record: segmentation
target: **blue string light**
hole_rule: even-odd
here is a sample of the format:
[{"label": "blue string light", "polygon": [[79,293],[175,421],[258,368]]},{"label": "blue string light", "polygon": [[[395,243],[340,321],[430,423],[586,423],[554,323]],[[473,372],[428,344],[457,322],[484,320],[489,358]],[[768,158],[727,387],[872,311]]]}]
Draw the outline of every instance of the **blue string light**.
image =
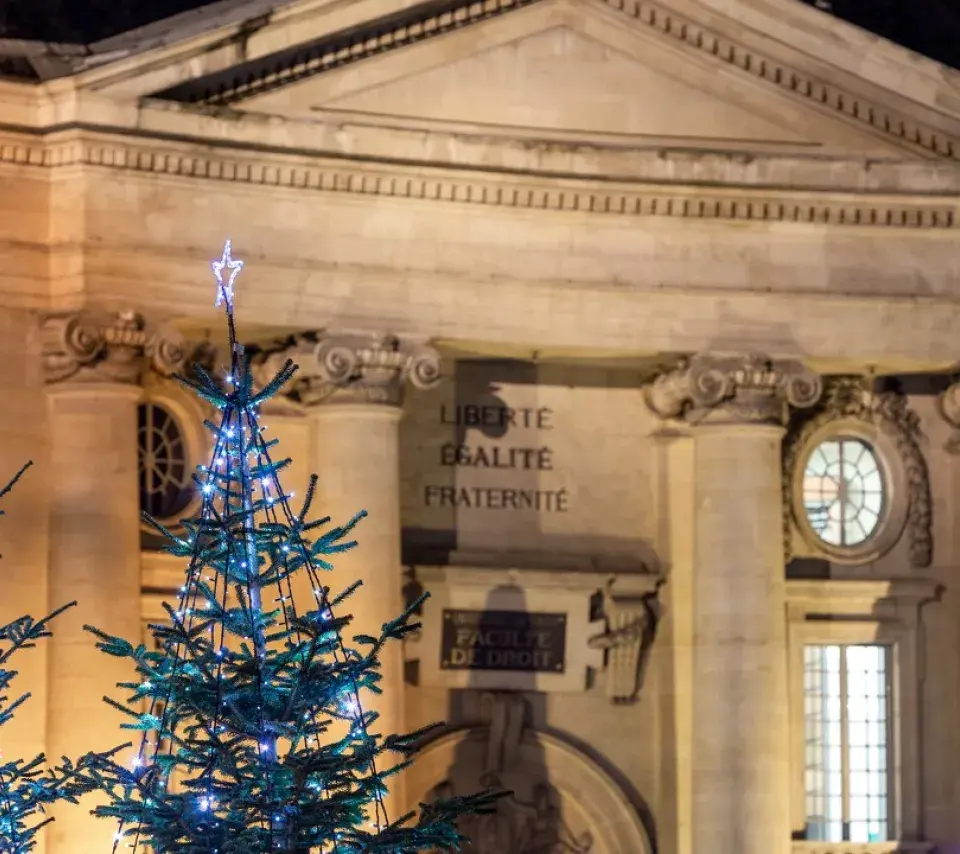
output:
[{"label": "blue string light", "polygon": [[[239,854],[262,854],[269,850],[321,849],[325,854],[385,854],[457,847],[459,840],[452,818],[485,807],[494,795],[479,795],[434,808],[414,827],[390,827],[384,803],[384,777],[403,769],[405,760],[381,773],[376,762],[386,746],[367,731],[376,715],[363,711],[361,690],[377,686],[380,646],[417,628],[409,620],[422,599],[385,627],[380,638],[356,639],[367,651],[346,647],[341,631],[351,618],[334,619],[334,607],[358,585],[332,600],[317,571],[330,567],[323,559],[352,547],[351,531],[364,514],[311,540],[311,532],[328,521],[306,522],[316,483],[313,479],[299,514],[289,507],[295,493],[284,491],[279,474],[288,461],[273,461],[259,406],[292,377],[297,367],[289,363],[261,391],[254,391],[244,348],[237,342],[234,320],[235,283],[244,263],[233,260],[228,240],[221,259],[211,264],[217,283],[217,305],[224,305],[232,361],[221,382],[199,369],[196,379],[180,378],[218,411],[210,460],[194,477],[201,499],[197,517],[185,521],[186,535],[174,535],[157,522],[147,520],[170,541],[170,552],[187,559],[186,576],[175,605],[166,606],[170,623],[151,627],[161,649],[147,652],[93,628],[106,652],[134,659],[141,677],[135,700],[150,699],[148,712],[124,708],[144,733],[132,771],[99,759],[92,763],[113,800],[95,812],[120,820],[113,851],[126,838],[135,851],[142,843],[161,854],[176,854],[182,847],[215,852],[227,846]],[[290,577],[305,573],[314,608],[299,612]],[[413,753],[414,737],[393,736],[391,750]],[[342,738],[329,734],[332,719],[347,732]]]}]

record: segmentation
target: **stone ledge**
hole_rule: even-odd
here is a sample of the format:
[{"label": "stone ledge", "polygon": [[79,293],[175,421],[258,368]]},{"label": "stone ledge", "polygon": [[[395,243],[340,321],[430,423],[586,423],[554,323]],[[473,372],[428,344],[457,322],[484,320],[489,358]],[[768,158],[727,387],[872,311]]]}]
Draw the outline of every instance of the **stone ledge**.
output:
[{"label": "stone ledge", "polygon": [[934,843],[922,842],[894,841],[867,843],[839,842],[799,841],[792,842],[792,854],[926,854],[936,847]]},{"label": "stone ledge", "polygon": [[131,141],[72,132],[63,140],[46,142],[14,137],[0,142],[0,169],[6,164],[44,169],[101,169],[248,185],[358,196],[386,197],[473,206],[635,218],[642,217],[749,222],[772,222],[877,228],[940,230],[957,228],[957,204],[948,198],[935,200],[921,196],[842,194],[741,187],[720,188],[678,183],[674,186],[636,182],[606,182],[486,172],[468,172],[402,165],[351,163],[340,160],[197,150],[196,146]]}]

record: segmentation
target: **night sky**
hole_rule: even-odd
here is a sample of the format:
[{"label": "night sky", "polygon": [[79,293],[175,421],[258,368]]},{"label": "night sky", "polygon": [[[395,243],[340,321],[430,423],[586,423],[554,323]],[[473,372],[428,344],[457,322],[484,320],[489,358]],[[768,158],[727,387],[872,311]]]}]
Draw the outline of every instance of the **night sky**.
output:
[{"label": "night sky", "polygon": [[[90,43],[183,11],[208,5],[207,0],[0,0],[0,37],[75,43]],[[831,13],[920,53],[960,69],[960,4],[955,0],[821,0],[820,6],[829,3]]]}]

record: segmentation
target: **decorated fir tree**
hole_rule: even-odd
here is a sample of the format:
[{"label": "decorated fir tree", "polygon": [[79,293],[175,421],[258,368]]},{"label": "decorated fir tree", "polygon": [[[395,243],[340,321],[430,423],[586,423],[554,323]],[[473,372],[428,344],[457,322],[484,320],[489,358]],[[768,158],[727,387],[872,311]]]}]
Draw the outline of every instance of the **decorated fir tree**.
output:
[{"label": "decorated fir tree", "polygon": [[[45,808],[60,799],[77,803],[77,797],[88,788],[88,781],[76,775],[72,764],[65,761],[57,777],[47,771],[43,753],[28,761],[6,758],[0,749],[0,854],[24,854],[34,849],[40,829],[54,819],[44,815]],[[8,695],[18,671],[8,669],[12,657],[17,652],[34,647],[37,641],[50,636],[50,623],[56,616],[77,603],[68,603],[42,619],[23,616],[5,625],[0,625],[0,728],[7,724],[30,697],[28,692],[12,699]],[[6,486],[0,489],[0,498],[5,497],[31,464],[27,463]]]},{"label": "decorated fir tree", "polygon": [[[278,460],[258,421],[260,407],[293,377],[297,367],[289,362],[264,389],[254,390],[244,350],[236,341],[233,312],[234,284],[243,262],[232,260],[228,241],[221,260],[212,264],[218,289],[216,305],[225,307],[232,361],[222,383],[198,367],[195,379],[179,378],[219,412],[219,423],[209,423],[214,443],[210,462],[194,476],[203,501],[196,517],[183,522],[185,534],[176,534],[150,519],[146,520],[169,540],[168,550],[186,562],[186,576],[176,605],[166,605],[170,621],[150,627],[158,646],[155,651],[92,629],[105,653],[131,659],[138,673],[124,702],[106,701],[129,716],[128,728],[144,733],[131,768],[119,764],[111,756],[91,754],[82,763],[90,778],[111,797],[95,814],[118,821],[117,845],[167,854],[266,854],[270,852],[390,853],[457,849],[461,840],[454,822],[461,814],[491,812],[498,793],[442,800],[390,822],[383,804],[390,778],[406,767],[430,728],[407,734],[376,735],[376,714],[361,709],[362,692],[379,693],[379,655],[385,643],[396,642],[419,626],[411,621],[419,601],[375,635],[346,636],[351,618],[342,614],[343,603],[359,584],[332,596],[320,577],[330,558],[356,545],[349,539],[363,512],[343,526],[330,526],[327,518],[308,522],[316,479],[312,480],[302,505],[294,511],[279,479],[289,460]],[[293,592],[302,587],[311,592],[307,608],[300,608]]]}]

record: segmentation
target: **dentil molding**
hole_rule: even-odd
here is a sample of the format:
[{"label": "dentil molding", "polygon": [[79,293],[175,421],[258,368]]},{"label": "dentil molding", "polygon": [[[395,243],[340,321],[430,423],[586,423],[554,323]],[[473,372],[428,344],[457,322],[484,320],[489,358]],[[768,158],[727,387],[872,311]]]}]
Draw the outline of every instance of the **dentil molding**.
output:
[{"label": "dentil molding", "polygon": [[188,144],[83,130],[59,132],[44,139],[13,135],[0,140],[0,168],[6,165],[52,171],[85,168],[299,192],[400,199],[491,208],[617,217],[750,222],[779,222],[846,227],[913,229],[957,229],[957,205],[947,200],[897,194],[879,196],[850,193],[830,196],[822,192],[743,186],[722,187],[631,181],[602,182],[579,176],[558,178],[518,175],[478,168],[467,171],[451,168],[305,156],[221,148],[205,139]]}]

